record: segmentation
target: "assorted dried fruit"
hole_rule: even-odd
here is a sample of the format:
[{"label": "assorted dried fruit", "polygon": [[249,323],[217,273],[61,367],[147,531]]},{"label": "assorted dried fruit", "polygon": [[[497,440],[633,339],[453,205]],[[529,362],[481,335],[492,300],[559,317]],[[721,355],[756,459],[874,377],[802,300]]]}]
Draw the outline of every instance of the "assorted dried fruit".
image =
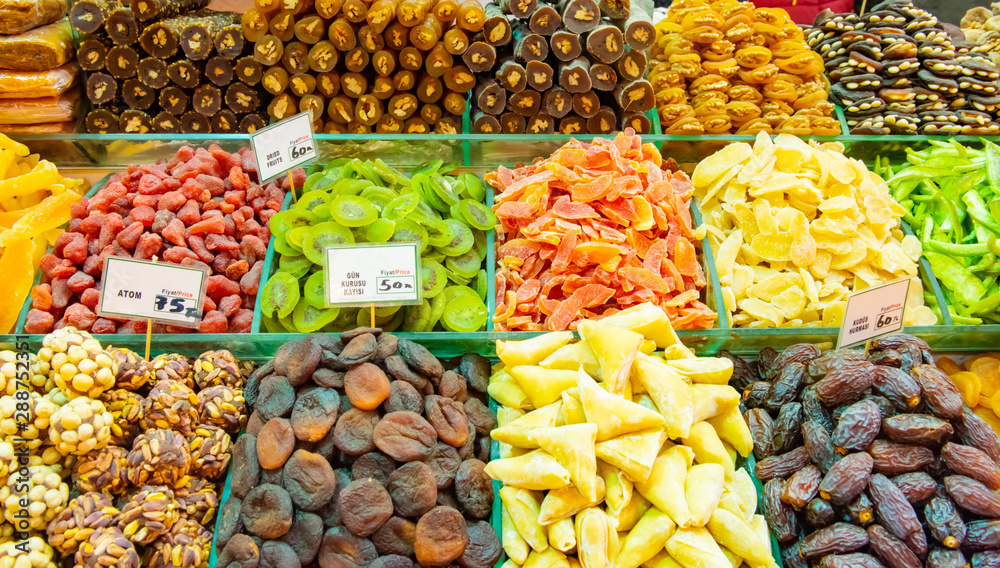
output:
[{"label": "assorted dried fruit", "polygon": [[[68,229],[57,237],[50,253],[39,255],[43,281],[31,290],[31,306],[22,331],[39,335],[68,325],[97,334],[145,333],[147,321],[101,317],[96,313],[100,302],[99,286],[105,259],[111,256],[153,260],[207,269],[206,297],[198,331],[205,333],[249,333],[258,289],[270,235],[269,219],[281,209],[286,192],[273,183],[262,186],[256,183],[256,166],[249,147],[231,154],[214,145],[208,149],[183,146],[171,159],[139,166],[131,164],[125,172],[113,175],[106,185],[90,197],[72,205]],[[153,333],[191,332],[188,328],[153,323]],[[225,381],[216,373],[199,371],[201,381]],[[22,268],[11,268],[10,275]]]},{"label": "assorted dried fruit", "polygon": [[[970,411],[988,424],[996,434],[1000,436],[1000,368],[1000,354],[991,352],[969,357],[960,365],[949,357],[939,357],[936,362],[937,367],[946,373],[957,388],[963,402],[969,409],[963,412]],[[997,450],[989,450],[989,455],[995,460],[1000,460],[1000,445]],[[962,431],[961,427],[955,430]]]},{"label": "assorted dried fruit", "polygon": [[717,315],[700,300],[707,279],[698,258],[690,210],[691,183],[671,159],[665,163],[655,145],[644,144],[631,128],[611,139],[598,138],[589,144],[573,140],[556,151],[551,157],[513,170],[503,167],[486,175],[487,182],[495,188],[493,208],[499,221],[496,236],[495,330],[506,331],[574,329],[580,320],[607,316],[650,301],[669,316],[669,324],[679,329],[712,327]]},{"label": "assorted dried fruit", "polygon": [[448,363],[439,360],[420,344],[393,336],[378,328],[361,327],[338,334],[316,334],[282,345],[274,358],[250,378],[244,395],[253,412],[233,451],[229,497],[220,508],[215,544],[221,566],[236,558],[245,565],[342,567],[351,565],[390,568],[411,568],[417,563],[424,566],[447,566],[457,561],[466,568],[491,568],[501,554],[500,538],[483,520],[490,516],[494,499],[493,484],[486,472],[495,417],[488,409],[489,360],[471,353]]},{"label": "assorted dried fruit", "polygon": [[[735,365],[727,358],[699,358],[681,344],[662,308],[649,302],[596,321],[579,321],[580,342],[573,342],[572,332],[553,332],[522,341],[498,341],[496,349],[501,363],[491,378],[488,393],[503,406],[498,412],[499,426],[491,435],[499,444],[499,459],[491,462],[482,471],[502,483],[502,546],[513,566],[536,566],[540,563],[628,568],[667,562],[688,568],[731,565],[776,566],[764,517],[757,514],[757,497],[749,471],[735,468],[735,459],[748,457],[755,447],[751,431],[739,412],[740,393],[729,384]],[[804,500],[819,477],[813,473],[795,492]]]},{"label": "assorted dried fruit", "polygon": [[922,249],[920,239],[902,233],[901,219],[905,211],[890,193],[885,181],[859,161],[845,157],[843,144],[807,142],[785,133],[772,138],[761,132],[753,145],[741,142],[730,144],[699,163],[692,176],[695,196],[705,221],[695,234],[707,236],[711,244],[729,320],[733,327],[831,327],[840,326],[850,293],[902,278],[910,279],[904,319],[906,325],[931,325],[939,319],[925,303],[917,265]]},{"label": "assorted dried fruit", "polygon": [[[841,349],[822,352],[813,344],[793,344],[780,353],[765,347],[755,364],[741,367],[739,382],[765,392],[764,396],[749,396],[751,387],[743,391],[755,446],[777,448],[777,424],[788,408],[801,407],[801,440],[769,455],[758,454],[755,475],[765,483],[763,501],[767,524],[781,545],[785,565],[921,567],[958,566],[983,562],[979,551],[997,552],[1000,541],[984,535],[1000,516],[1000,500],[995,493],[1000,484],[1000,442],[989,424],[963,405],[962,389],[935,365],[928,344],[913,335],[895,334],[871,341],[866,351]],[[789,401],[779,387],[788,372],[803,372],[805,380],[796,385]],[[939,364],[948,369],[956,364],[944,357]],[[999,360],[981,355],[972,361],[988,358],[995,369]],[[762,426],[771,422],[775,424],[773,432]]]},{"label": "assorted dried fruit", "polygon": [[[374,324],[387,331],[431,331],[437,329],[465,332],[485,330],[489,312],[485,303],[488,285],[484,264],[487,254],[487,234],[496,224],[496,215],[484,204],[486,187],[474,173],[449,174],[455,166],[437,161],[421,167],[410,178],[380,161],[334,161],[304,179],[303,192],[295,205],[273,217],[269,226],[274,235],[275,266],[260,293],[263,330],[278,333],[294,332],[303,333],[341,331]],[[374,317],[370,309],[331,307],[326,304],[324,250],[328,246],[349,243],[390,243],[395,242],[419,242],[422,300],[419,305],[376,307]],[[360,351],[345,363],[351,364],[375,350],[389,349],[390,344],[373,342],[356,348]],[[369,410],[382,402],[373,402],[374,406],[354,405]]]},{"label": "assorted dried fruit", "polygon": [[782,8],[757,8],[752,2],[688,0],[672,3],[665,19],[656,23],[656,41],[651,51],[649,75],[655,91],[655,101],[664,135],[783,133],[797,135],[836,135],[841,133],[839,121],[833,117],[834,105],[827,101],[829,84],[824,76],[823,61],[806,43],[802,30]]}]

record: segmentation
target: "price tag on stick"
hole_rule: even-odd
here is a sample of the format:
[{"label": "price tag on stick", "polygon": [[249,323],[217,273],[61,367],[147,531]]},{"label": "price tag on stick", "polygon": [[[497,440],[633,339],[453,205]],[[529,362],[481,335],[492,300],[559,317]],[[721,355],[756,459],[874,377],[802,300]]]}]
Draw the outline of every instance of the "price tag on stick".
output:
[{"label": "price tag on stick", "polygon": [[372,307],[378,305],[411,305],[420,303],[422,286],[418,243],[389,243],[385,244],[358,244],[331,246],[324,250],[326,282],[326,302],[332,306],[351,306]]},{"label": "price tag on stick", "polygon": [[307,111],[257,131],[249,136],[258,169],[258,177],[262,180],[262,184],[294,168],[305,164],[316,158],[316,148],[310,115]]},{"label": "price tag on stick", "polygon": [[115,318],[144,319],[181,327],[198,327],[202,318],[202,309],[206,293],[206,270],[196,267],[157,263],[112,256],[105,261],[100,289],[101,294],[96,313],[102,317]]},{"label": "price tag on stick", "polygon": [[845,313],[839,336],[838,347],[846,347],[865,342],[871,339],[899,331],[903,328],[903,318],[910,281],[905,279],[888,283],[856,292],[848,297]]}]

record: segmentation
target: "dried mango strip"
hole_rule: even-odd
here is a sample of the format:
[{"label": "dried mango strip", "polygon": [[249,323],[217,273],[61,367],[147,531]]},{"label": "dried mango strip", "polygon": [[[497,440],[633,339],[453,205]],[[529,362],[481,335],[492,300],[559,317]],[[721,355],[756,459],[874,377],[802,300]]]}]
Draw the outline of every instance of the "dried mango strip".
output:
[{"label": "dried mango strip", "polygon": [[[892,199],[885,181],[859,161],[846,158],[840,143],[810,144],[785,133],[772,138],[761,132],[753,146],[743,143],[729,145],[700,162],[693,173],[694,191],[706,223],[697,232],[707,236],[713,249],[725,304],[735,327],[837,326],[843,318],[845,298],[852,292],[904,277],[912,280],[904,321],[906,325],[936,324],[937,317],[924,303],[916,264],[920,244],[904,238],[899,225],[904,210]],[[691,255],[677,251],[674,259],[687,258]]]},{"label": "dried mango strip", "polygon": [[[0,333],[10,333],[16,322],[23,304],[31,288],[35,272],[33,260],[36,243],[31,239],[20,239],[9,243],[0,257],[0,274],[4,275],[0,280],[0,296],[3,300],[0,304]],[[44,239],[41,239],[40,245],[44,246]]]},{"label": "dried mango strip", "polygon": [[677,171],[672,159],[665,165],[656,148],[643,142],[630,128],[613,139],[595,139],[591,144],[573,140],[554,152],[550,158],[514,169],[502,168],[485,176],[495,191],[494,206],[498,219],[496,242],[498,262],[496,324],[501,331],[554,330],[574,329],[580,319],[603,317],[648,301],[660,306],[677,328],[707,328],[713,325],[717,315],[698,299],[707,280],[699,263],[689,207],[693,187],[686,175]]}]

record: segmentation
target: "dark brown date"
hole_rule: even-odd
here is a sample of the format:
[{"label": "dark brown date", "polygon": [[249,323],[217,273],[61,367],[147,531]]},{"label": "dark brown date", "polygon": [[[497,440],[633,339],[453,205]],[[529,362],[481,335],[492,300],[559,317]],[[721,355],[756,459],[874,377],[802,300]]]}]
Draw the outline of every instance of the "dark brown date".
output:
[{"label": "dark brown date", "polygon": [[972,551],[978,551],[992,549],[1000,549],[1000,520],[980,520],[971,522],[966,525],[966,535],[961,544],[961,548]]},{"label": "dark brown date", "polygon": [[847,511],[852,522],[861,526],[867,526],[873,522],[874,518],[873,505],[870,499],[866,493],[862,492],[857,498],[848,505]]},{"label": "dark brown date", "polygon": [[880,350],[889,349],[911,349],[920,354],[923,363],[931,363],[933,360],[929,345],[923,340],[910,334],[902,333],[897,333],[880,338],[872,340],[871,348]]},{"label": "dark brown date", "polygon": [[818,568],[884,568],[883,564],[875,557],[871,555],[863,553],[850,553],[852,554],[834,555],[829,555],[822,558],[816,565]]},{"label": "dark brown date", "polygon": [[934,453],[930,448],[897,443],[879,439],[874,441],[868,450],[874,461],[874,469],[879,473],[890,475],[905,473],[920,470],[934,461]]},{"label": "dark brown date", "polygon": [[832,433],[836,424],[819,398],[814,387],[808,387],[802,391],[801,402],[803,406],[803,417],[805,421],[812,421],[821,425],[828,433]]},{"label": "dark brown date", "polygon": [[808,365],[808,373],[812,379],[818,380],[828,373],[834,368],[847,361],[860,361],[865,360],[863,351],[852,349],[836,349],[826,351],[816,358],[810,361]]},{"label": "dark brown date", "polygon": [[878,434],[881,423],[881,413],[877,404],[870,400],[863,400],[848,407],[841,416],[832,436],[834,445],[839,453],[844,454],[854,451],[861,451],[867,448]]},{"label": "dark brown date", "polygon": [[820,496],[831,501],[836,505],[845,505],[849,503],[861,493],[868,484],[873,462],[871,456],[863,452],[858,452],[844,457],[831,467],[824,477],[820,485]]},{"label": "dark brown date", "polygon": [[868,485],[869,494],[874,504],[877,517],[880,524],[892,532],[895,536],[901,540],[920,558],[927,554],[927,540],[913,506],[907,501],[905,496],[890,479],[881,474],[876,473],[872,475]]},{"label": "dark brown date", "polygon": [[895,442],[923,445],[939,445],[947,441],[954,434],[954,429],[948,421],[928,414],[900,414],[883,420],[883,431],[888,438]]},{"label": "dark brown date", "polygon": [[[771,372],[778,372],[775,374],[781,374],[790,364],[795,363],[801,364],[804,370],[809,363],[821,355],[820,349],[815,344],[801,343],[791,345],[786,348],[774,359],[773,363],[770,367]],[[765,378],[774,378],[766,374],[765,372]]]},{"label": "dark brown date", "polygon": [[945,372],[932,365],[923,364],[911,370],[911,375],[917,380],[921,387],[923,401],[928,410],[936,416],[949,419],[961,416],[963,411],[963,401],[957,388]]},{"label": "dark brown date", "polygon": [[805,559],[801,556],[800,552],[801,546],[799,541],[781,551],[781,554],[784,568],[808,568],[808,565]]},{"label": "dark brown date", "polygon": [[810,459],[804,447],[800,447],[783,454],[772,456],[758,462],[755,467],[755,473],[758,479],[763,482],[778,477],[784,478],[801,469],[810,463]]},{"label": "dark brown date", "polygon": [[907,373],[895,367],[876,365],[875,372],[876,378],[872,386],[874,392],[889,399],[900,410],[912,409],[919,405],[921,390],[919,383]]},{"label": "dark brown date", "polygon": [[835,450],[832,439],[827,431],[820,423],[813,421],[807,421],[802,426],[803,444],[813,463],[825,474],[840,459],[840,455]]},{"label": "dark brown date", "polygon": [[897,414],[896,408],[890,400],[882,396],[872,395],[867,395],[861,400],[872,401],[877,405],[881,414],[881,418],[886,418],[891,417]]},{"label": "dark brown date", "polygon": [[785,481],[779,479],[772,479],[764,484],[762,500],[764,515],[771,530],[777,540],[784,542],[795,539],[797,535],[797,522],[795,512],[792,508],[782,501]]},{"label": "dark brown date", "polygon": [[945,465],[956,473],[970,477],[979,481],[994,491],[1000,489],[1000,470],[995,462],[983,451],[972,446],[951,443],[947,443],[942,447],[940,455]]},{"label": "dark brown date", "polygon": [[836,512],[832,504],[828,500],[818,497],[813,499],[806,505],[805,512],[806,521],[814,528],[822,528],[827,526],[836,520]]},{"label": "dark brown date", "polygon": [[800,403],[790,402],[781,406],[777,417],[774,422],[773,431],[773,444],[775,453],[782,453],[787,452],[798,446],[802,445],[801,431],[802,417],[802,408]]},{"label": "dark brown date", "polygon": [[868,527],[867,531],[871,548],[882,561],[890,568],[922,568],[922,564],[919,558],[901,541],[881,525],[876,524]]},{"label": "dark brown date", "polygon": [[787,504],[798,510],[803,508],[810,500],[817,496],[823,475],[819,468],[814,465],[808,465],[794,473],[785,483],[781,499]]},{"label": "dark brown date", "polygon": [[785,404],[796,400],[799,393],[805,382],[806,376],[806,368],[801,362],[791,362],[781,368],[780,372],[773,382],[769,393],[765,400],[765,406],[770,409],[775,410],[781,408]]},{"label": "dark brown date", "polygon": [[965,476],[953,475],[944,478],[944,487],[956,505],[972,513],[989,518],[1000,518],[1000,497],[979,481]]},{"label": "dark brown date", "polygon": [[1000,568],[1000,551],[994,550],[990,550],[988,551],[978,552],[972,555],[971,560],[971,568]]},{"label": "dark brown date", "polygon": [[814,532],[802,539],[800,553],[807,560],[821,557],[831,554],[845,554],[862,548],[868,545],[868,535],[864,529],[845,522],[838,522]]},{"label": "dark brown date", "polygon": [[753,448],[755,457],[759,460],[767,458],[774,455],[775,451],[773,443],[773,420],[767,410],[760,408],[752,408],[747,411],[745,416],[754,444]]},{"label": "dark brown date", "polygon": [[930,551],[925,564],[926,568],[964,568],[970,566],[961,551],[944,548],[939,548],[935,547]]},{"label": "dark brown date", "polygon": [[961,418],[955,423],[958,436],[958,440],[967,445],[974,446],[987,453],[995,462],[1000,463],[1000,440],[988,423],[974,413],[968,407],[964,407]]},{"label": "dark brown date", "polygon": [[893,482],[898,486],[911,504],[914,504],[925,501],[934,495],[937,487],[936,481],[927,472],[911,472],[892,477]]},{"label": "dark brown date", "polygon": [[764,407],[764,402],[770,391],[771,383],[767,381],[755,381],[746,388],[743,393],[743,398],[745,405],[749,408]]},{"label": "dark brown date", "polygon": [[865,391],[871,387],[875,379],[875,366],[866,361],[848,361],[833,369],[822,379],[814,385],[817,395],[826,405],[833,406],[859,399]]},{"label": "dark brown date", "polygon": [[931,499],[924,508],[924,518],[932,537],[947,548],[958,548],[965,537],[967,529],[955,505],[948,497],[941,495]]},{"label": "dark brown date", "polygon": [[753,382],[761,379],[756,371],[747,361],[736,355],[726,350],[720,350],[716,353],[718,357],[723,357],[730,360],[733,364],[733,374],[728,384],[739,391],[743,390]]},{"label": "dark brown date", "polygon": [[776,376],[781,370],[773,364],[778,356],[778,352],[769,346],[762,349],[758,354],[757,365],[760,376],[767,378]]}]

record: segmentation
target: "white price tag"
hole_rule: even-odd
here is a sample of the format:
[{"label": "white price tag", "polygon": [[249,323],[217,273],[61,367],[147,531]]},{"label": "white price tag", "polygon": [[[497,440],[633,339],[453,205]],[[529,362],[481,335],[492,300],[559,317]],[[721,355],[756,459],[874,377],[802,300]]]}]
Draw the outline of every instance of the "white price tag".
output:
[{"label": "white price tag", "polygon": [[422,289],[418,243],[388,243],[384,244],[354,244],[328,247],[325,251],[326,296],[327,304],[340,306],[403,305],[420,303]]},{"label": "white price tag", "polygon": [[259,130],[250,135],[251,143],[258,169],[258,178],[266,182],[293,168],[303,165],[316,157],[316,146],[309,112],[303,112],[283,121]]},{"label": "white price tag", "polygon": [[205,295],[206,271],[201,268],[143,261],[113,256],[105,260],[100,288],[100,302],[96,311],[98,315],[111,318],[149,319],[159,322],[182,327],[197,327],[201,320],[201,309]]},{"label": "white price tag", "polygon": [[873,338],[899,331],[903,328],[903,318],[910,280],[905,279],[888,283],[851,294],[848,298],[843,322],[840,331],[838,347],[846,347],[867,341]]}]

